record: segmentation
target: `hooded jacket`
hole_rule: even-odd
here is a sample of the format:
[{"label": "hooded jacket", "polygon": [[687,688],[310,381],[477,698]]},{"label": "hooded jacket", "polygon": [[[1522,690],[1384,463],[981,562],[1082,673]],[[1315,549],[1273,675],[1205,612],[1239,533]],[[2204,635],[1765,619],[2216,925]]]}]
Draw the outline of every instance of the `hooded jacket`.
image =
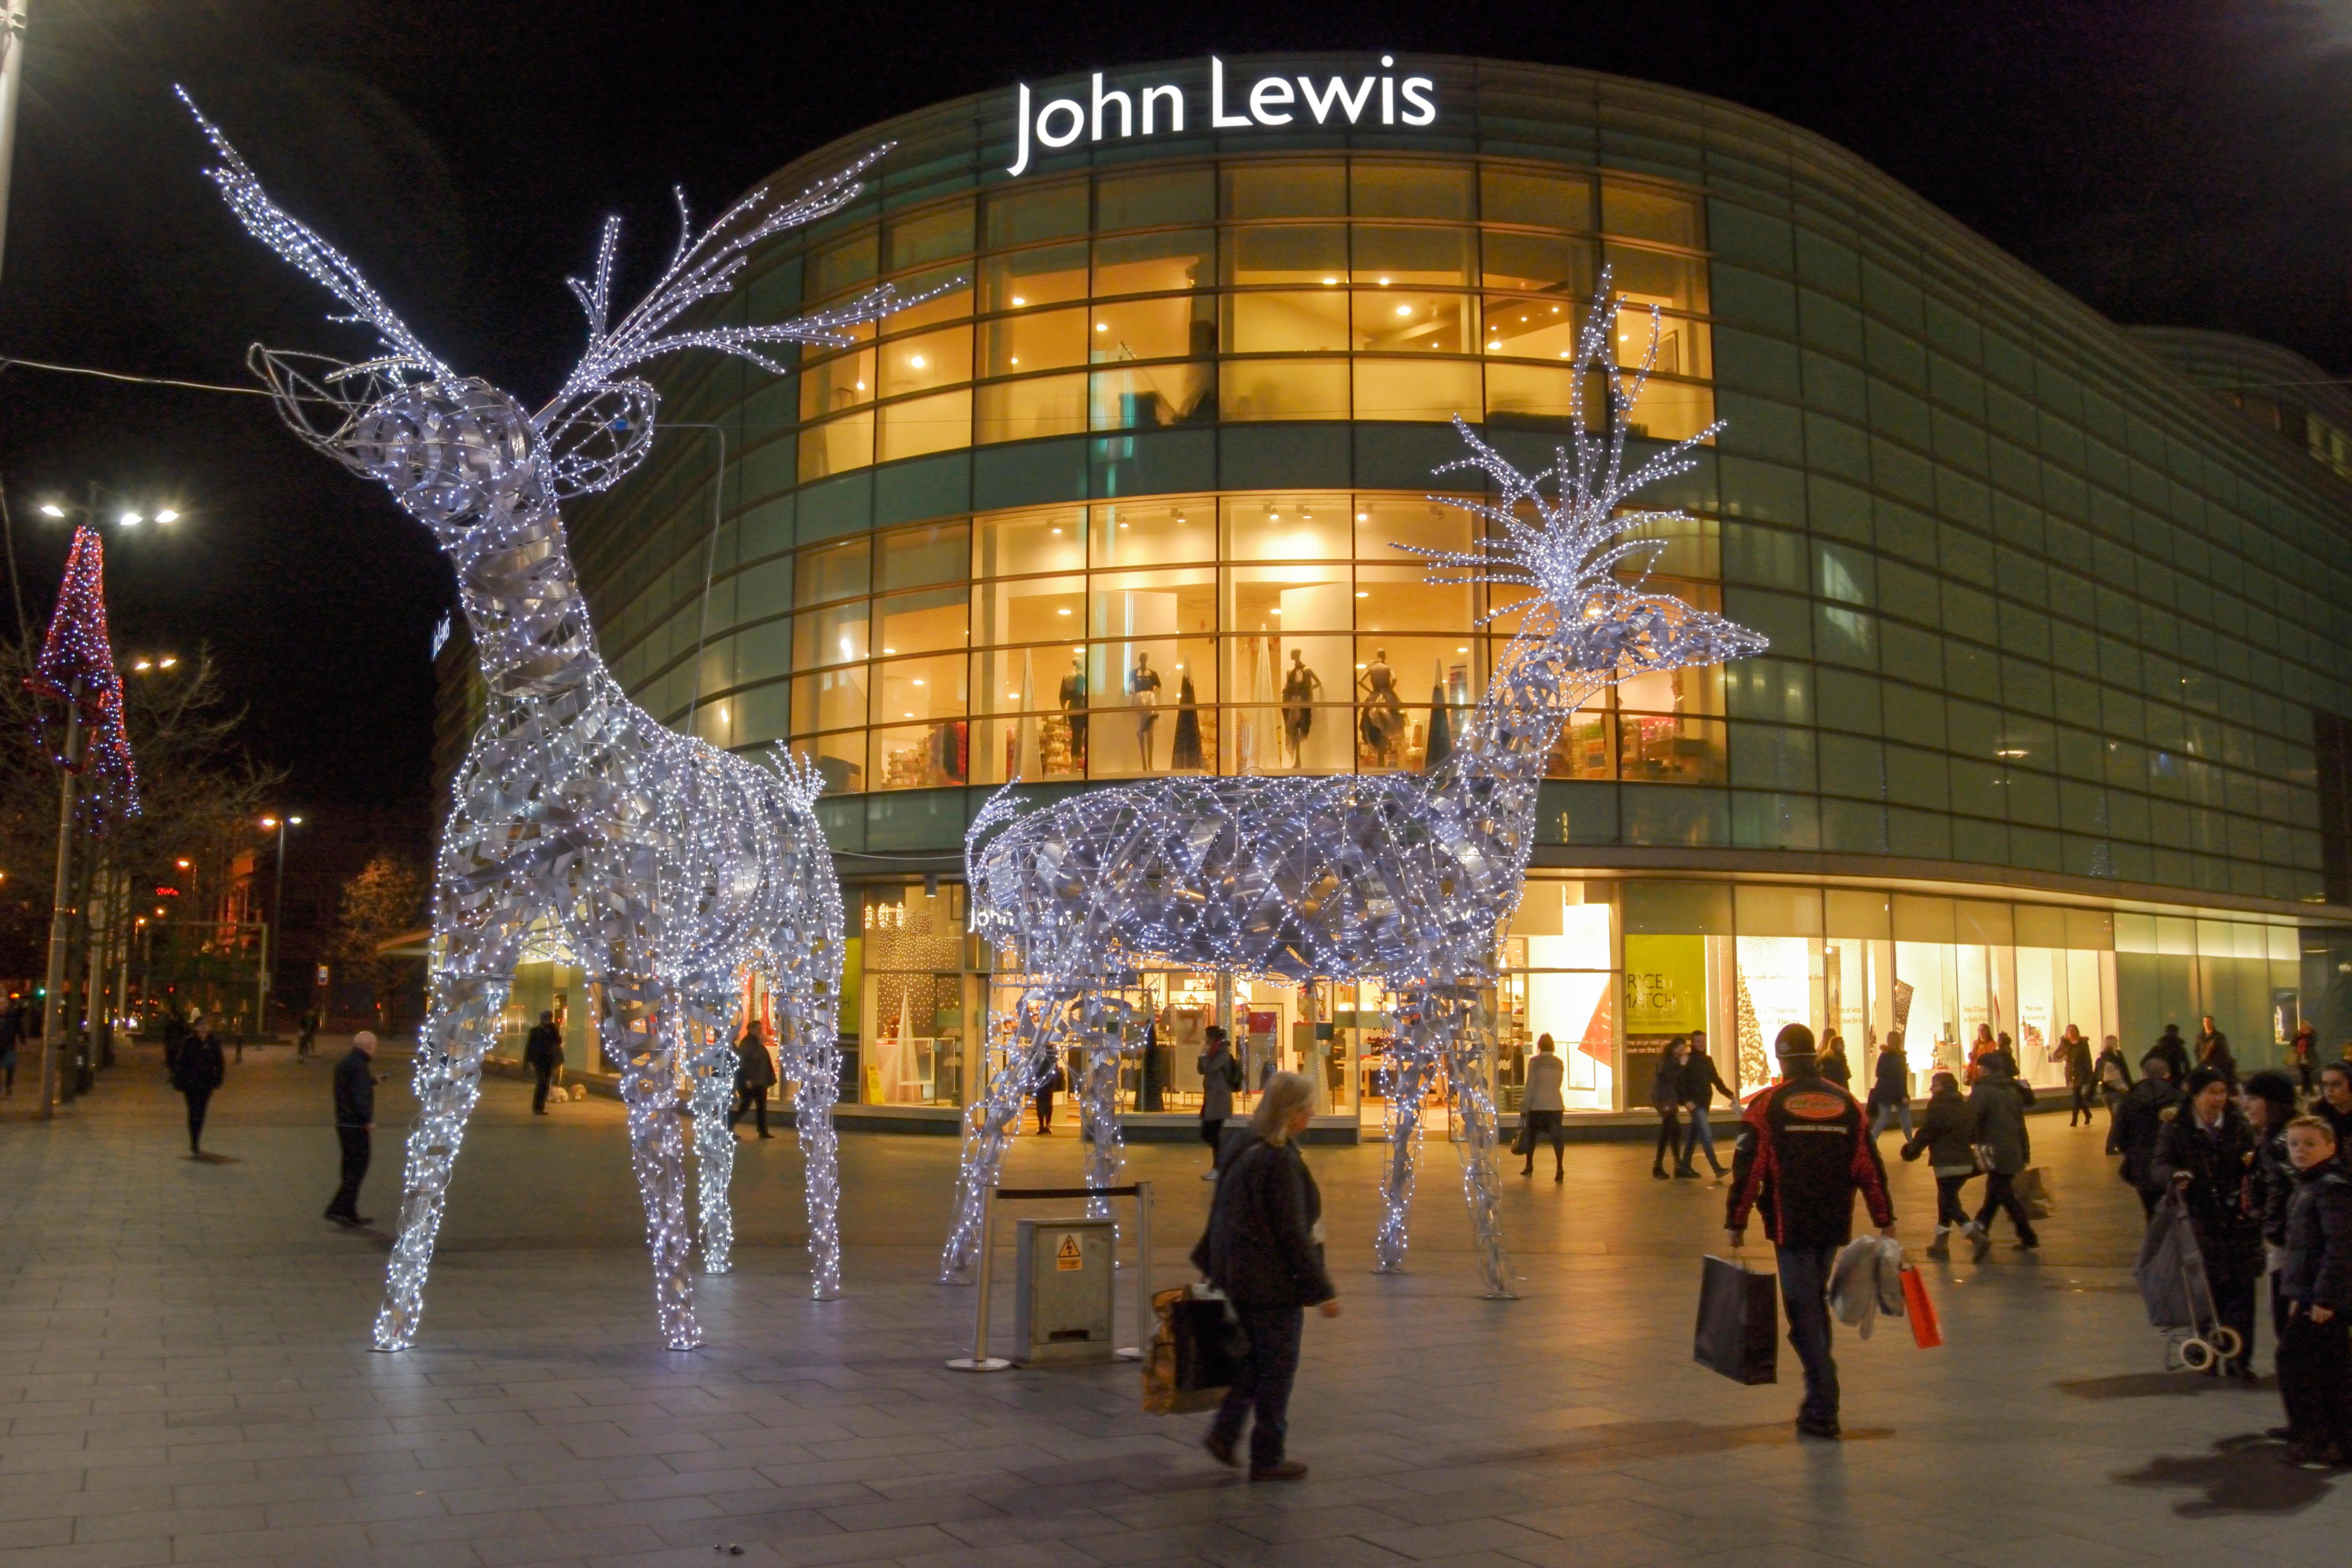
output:
[{"label": "hooded jacket", "polygon": [[2254,1156],[2254,1135],[2237,1107],[2226,1104],[2218,1128],[2209,1131],[2199,1124],[2192,1104],[2184,1101],[2167,1110],[2150,1169],[2151,1183],[2159,1192],[2170,1188],[2177,1174],[2189,1177],[2183,1196],[2210,1278],[2218,1280],[2258,1279],[2264,1271],[2260,1219],[2246,1207],[2245,1188]]},{"label": "hooded jacket", "polygon": [[2170,1082],[2150,1075],[2137,1082],[2123,1097],[2116,1113],[2116,1142],[2123,1155],[2118,1174],[2124,1182],[2144,1192],[2158,1192],[2160,1186],[2152,1177],[2152,1166],[2164,1111],[2181,1103],[2185,1096]]},{"label": "hooded jacket", "polygon": [[1809,1073],[1757,1094],[1748,1102],[1735,1150],[1725,1228],[1744,1231],[1751,1210],[1761,1207],[1767,1237],[1782,1248],[1836,1247],[1851,1239],[1853,1198],[1860,1191],[1874,1225],[1884,1229],[1895,1223],[1883,1165],[1861,1107],[1838,1086]]},{"label": "hooded jacket", "polygon": [[2022,1172],[2031,1162],[2030,1136],[2025,1126],[2023,1111],[2031,1092],[2011,1074],[1999,1068],[2000,1058],[1996,1054],[1969,1095],[1968,1104],[1972,1121],[1972,1142],[1990,1148],[1992,1172],[2010,1176]]},{"label": "hooded jacket", "polygon": [[1968,1100],[1955,1089],[1931,1094],[1916,1131],[1903,1146],[1899,1153],[1906,1162],[1926,1155],[1934,1173],[1940,1175],[1973,1173],[1977,1168],[1974,1152],[1975,1116]]},{"label": "hooded jacket", "polygon": [[2352,1179],[2332,1162],[2295,1173],[2294,1189],[2284,1207],[2284,1258],[2276,1284],[2282,1299],[2341,1313],[2352,1310]]}]

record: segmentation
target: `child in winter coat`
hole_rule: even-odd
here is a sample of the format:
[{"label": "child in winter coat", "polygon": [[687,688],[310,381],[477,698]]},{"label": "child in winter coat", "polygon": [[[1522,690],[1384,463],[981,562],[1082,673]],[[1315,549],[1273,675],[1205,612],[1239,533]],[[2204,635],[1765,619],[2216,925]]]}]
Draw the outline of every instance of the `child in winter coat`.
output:
[{"label": "child in winter coat", "polygon": [[2283,1266],[2274,1280],[2286,1303],[2286,1320],[2276,1354],[2279,1384],[2287,1416],[2290,1462],[2316,1468],[2342,1465],[2352,1452],[2352,1183],[2338,1162],[2335,1130],[2322,1118],[2304,1116],[2288,1122],[2285,1134],[2289,1158],[2295,1168],[2295,1186],[2287,1202]]},{"label": "child in winter coat", "polygon": [[1925,1251],[1929,1258],[1948,1258],[1948,1234],[1955,1226],[1966,1228],[1969,1219],[1958,1195],[1964,1184],[1979,1172],[1973,1148],[1974,1113],[1961,1095],[1956,1077],[1948,1071],[1938,1071],[1932,1076],[1930,1096],[1919,1130],[1901,1147],[1901,1157],[1908,1163],[1927,1154],[1937,1186],[1937,1213],[1934,1239]]}]

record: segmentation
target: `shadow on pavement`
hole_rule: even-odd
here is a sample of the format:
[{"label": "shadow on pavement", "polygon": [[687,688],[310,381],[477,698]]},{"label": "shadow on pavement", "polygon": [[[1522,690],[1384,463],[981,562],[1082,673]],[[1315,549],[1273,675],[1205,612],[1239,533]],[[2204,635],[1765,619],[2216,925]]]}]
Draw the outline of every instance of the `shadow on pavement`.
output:
[{"label": "shadow on pavement", "polygon": [[[1615,1464],[1633,1459],[1726,1452],[1754,1447],[1814,1446],[1819,1439],[1800,1439],[1790,1420],[1750,1425],[1718,1426],[1683,1421],[1612,1423],[1591,1427],[1570,1441],[1541,1447],[1464,1455],[1453,1462],[1465,1464],[1505,1464],[1538,1460],[1578,1460]],[[1848,1443],[1880,1440],[1895,1436],[1895,1429],[1848,1427],[1840,1440]]]},{"label": "shadow on pavement", "polygon": [[2152,1372],[2113,1375],[2105,1377],[2053,1382],[2052,1387],[2081,1399],[2099,1402],[2126,1398],[2194,1396],[2210,1393],[2242,1392],[2260,1388],[2275,1388],[2275,1379],[2266,1375],[2252,1384],[2185,1372]]},{"label": "shadow on pavement", "polygon": [[2210,1455],[2158,1457],[2138,1470],[2117,1473],[2112,1479],[2121,1485],[2202,1490],[2203,1498],[2175,1503],[2173,1512],[2186,1519],[2239,1514],[2287,1514],[2307,1509],[2329,1494],[2333,1477],[2327,1472],[2303,1469],[2286,1463],[2284,1445],[2261,1436],[2248,1435],[2220,1439]]}]

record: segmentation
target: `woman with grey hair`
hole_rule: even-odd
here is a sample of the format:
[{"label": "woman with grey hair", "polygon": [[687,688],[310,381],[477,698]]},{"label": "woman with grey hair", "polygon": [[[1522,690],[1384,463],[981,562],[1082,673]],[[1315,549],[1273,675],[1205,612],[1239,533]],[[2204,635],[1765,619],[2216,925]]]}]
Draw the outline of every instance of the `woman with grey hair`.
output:
[{"label": "woman with grey hair", "polygon": [[1248,1468],[1251,1481],[1295,1480],[1307,1473],[1305,1464],[1286,1459],[1286,1406],[1299,1362],[1304,1308],[1315,1305],[1325,1318],[1337,1318],[1340,1310],[1324,1264],[1319,1192],[1296,1145],[1312,1118],[1313,1095],[1307,1078],[1283,1071],[1267,1080],[1245,1136],[1229,1139],[1221,1151],[1216,1192],[1206,1232],[1191,1257],[1193,1263],[1232,1302],[1248,1342],[1247,1356],[1213,1419],[1203,1447],[1221,1463],[1234,1467],[1243,1424],[1255,1412]]}]

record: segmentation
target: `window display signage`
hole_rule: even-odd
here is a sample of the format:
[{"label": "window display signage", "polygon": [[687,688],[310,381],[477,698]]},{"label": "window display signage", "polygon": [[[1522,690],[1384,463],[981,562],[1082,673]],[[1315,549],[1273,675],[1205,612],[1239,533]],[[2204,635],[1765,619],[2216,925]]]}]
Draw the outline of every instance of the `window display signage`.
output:
[{"label": "window display signage", "polygon": [[[1381,74],[1355,79],[1265,76],[1228,98],[1223,60],[1211,57],[1207,128],[1221,131],[1311,125],[1429,126],[1437,121],[1433,78],[1393,75],[1394,58],[1383,55]],[[1086,98],[1060,97],[1035,107],[1028,83],[1016,87],[1016,157],[1006,172],[1016,177],[1029,168],[1034,146],[1055,152],[1078,142],[1150,136],[1186,130],[1187,102],[1183,88],[1168,83],[1105,91],[1103,73],[1096,72]]]}]

